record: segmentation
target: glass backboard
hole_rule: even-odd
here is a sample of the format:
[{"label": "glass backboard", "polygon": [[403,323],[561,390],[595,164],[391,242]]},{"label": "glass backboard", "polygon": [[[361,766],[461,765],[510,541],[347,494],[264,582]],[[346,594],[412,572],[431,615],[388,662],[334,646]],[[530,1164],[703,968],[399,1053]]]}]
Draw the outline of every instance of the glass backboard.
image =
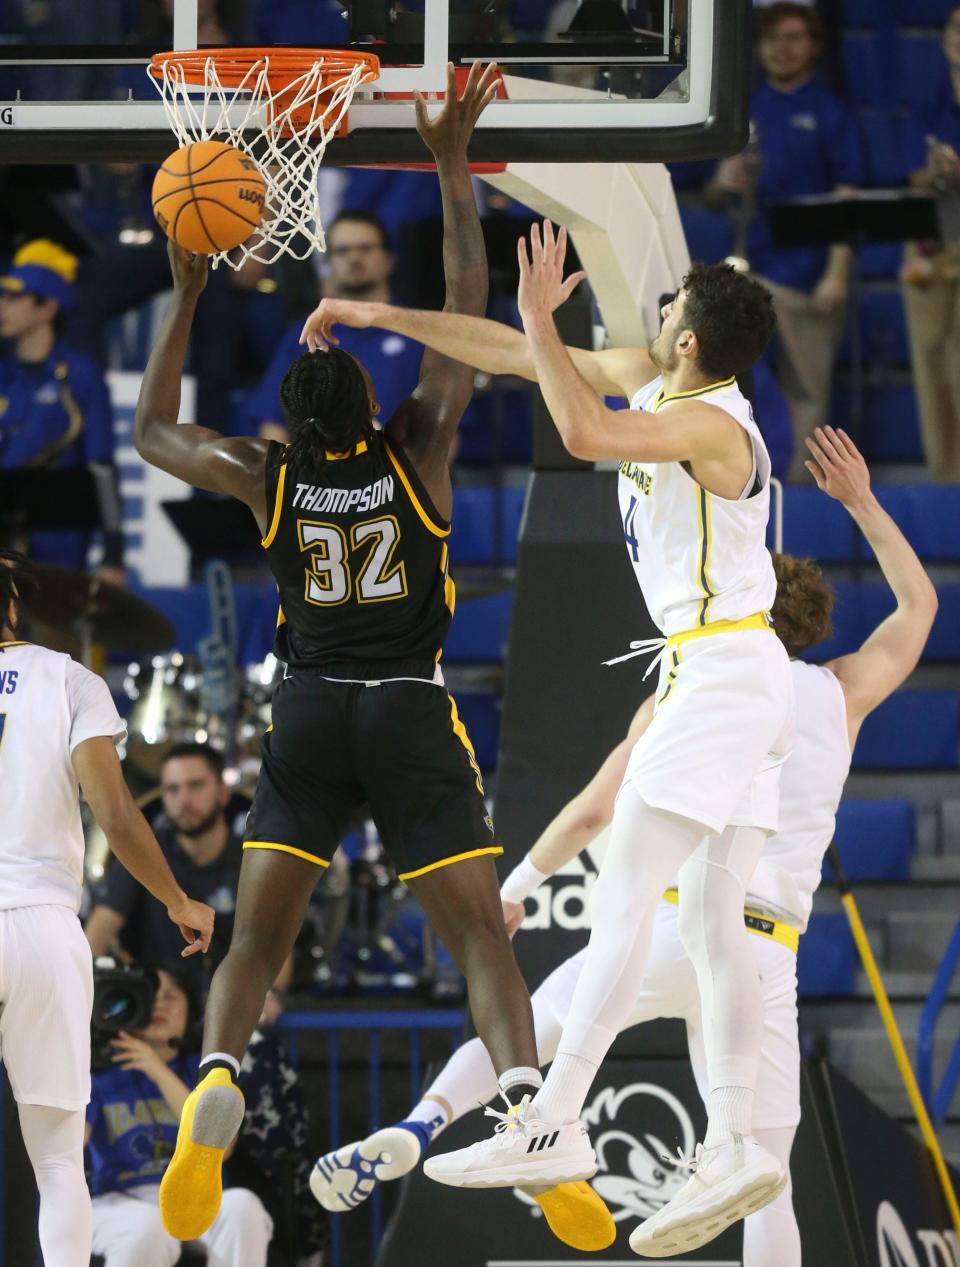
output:
[{"label": "glass backboard", "polygon": [[480,121],[470,154],[477,161],[659,161],[713,157],[739,150],[747,138],[751,0],[193,0],[47,0],[44,5],[4,5],[0,39],[0,162],[150,161],[162,159],[172,148],[170,131],[157,93],[145,71],[150,55],[163,50],[232,45],[288,45],[369,49],[381,58],[381,79],[359,92],[349,114],[350,133],[331,142],[324,161],[332,164],[403,163],[424,158],[408,93],[440,91],[447,59],[466,67],[474,58],[495,59],[504,71],[507,97],[492,103]]}]

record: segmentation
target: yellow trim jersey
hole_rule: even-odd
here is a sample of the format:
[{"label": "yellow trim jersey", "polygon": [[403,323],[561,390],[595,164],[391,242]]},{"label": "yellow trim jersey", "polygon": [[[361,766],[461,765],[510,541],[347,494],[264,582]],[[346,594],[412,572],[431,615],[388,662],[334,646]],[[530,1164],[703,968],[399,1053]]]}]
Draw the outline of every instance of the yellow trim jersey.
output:
[{"label": "yellow trim jersey", "polygon": [[448,565],[449,523],[438,514],[403,449],[378,431],[371,441],[363,441],[347,453],[328,453],[320,470],[304,472],[290,463],[283,445],[272,444],[267,453],[266,492],[269,521],[262,543],[279,590],[280,609],[275,650],[279,658],[298,668],[334,662],[438,661],[454,607],[454,588]]},{"label": "yellow trim jersey", "polygon": [[756,467],[739,500],[728,500],[708,491],[696,482],[681,462],[641,463],[625,460],[619,464],[618,493],[627,553],[652,618],[666,636],[723,621],[736,621],[771,608],[776,594],[776,578],[765,542],[769,508],[770,461],[750,406],[733,378],[693,392],[665,396],[660,376],[637,391],[630,409],[658,414],[668,427],[670,407],[678,401],[698,398],[728,413],[751,437]]}]

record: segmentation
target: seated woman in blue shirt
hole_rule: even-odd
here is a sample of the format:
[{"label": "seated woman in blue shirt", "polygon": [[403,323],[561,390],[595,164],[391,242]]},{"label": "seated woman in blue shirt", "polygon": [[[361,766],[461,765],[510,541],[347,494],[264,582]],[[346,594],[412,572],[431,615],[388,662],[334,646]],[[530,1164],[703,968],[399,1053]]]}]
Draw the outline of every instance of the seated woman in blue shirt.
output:
[{"label": "seated woman in blue shirt", "polygon": [[[185,1052],[185,1040],[194,1019],[187,984],[176,973],[161,969],[150,1026],[135,1034],[122,1034],[113,1042],[113,1065],[93,1073],[91,1100],[87,1115],[88,1172],[93,1202],[93,1251],[104,1258],[106,1267],[172,1267],[180,1258],[181,1244],[167,1234],[161,1221],[158,1202],[159,1183],[174,1150],[181,1108],[196,1078],[199,1055]],[[257,1196],[243,1188],[226,1190],[218,1218],[201,1240],[209,1267],[265,1267],[274,1224]]]}]

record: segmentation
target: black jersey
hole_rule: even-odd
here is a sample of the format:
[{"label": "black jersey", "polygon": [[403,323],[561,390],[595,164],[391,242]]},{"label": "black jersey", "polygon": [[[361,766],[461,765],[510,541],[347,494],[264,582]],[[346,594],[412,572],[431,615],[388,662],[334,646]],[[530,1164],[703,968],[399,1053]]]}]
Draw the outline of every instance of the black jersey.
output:
[{"label": "black jersey", "polygon": [[371,442],[362,441],[347,454],[329,454],[321,471],[306,474],[287,461],[285,446],[271,443],[266,461],[266,504],[271,518],[263,543],[281,598],[275,651],[278,657],[296,668],[327,662],[401,660],[438,661],[453,611],[453,584],[448,574],[447,538],[451,527],[438,514],[405,453],[379,430]]}]

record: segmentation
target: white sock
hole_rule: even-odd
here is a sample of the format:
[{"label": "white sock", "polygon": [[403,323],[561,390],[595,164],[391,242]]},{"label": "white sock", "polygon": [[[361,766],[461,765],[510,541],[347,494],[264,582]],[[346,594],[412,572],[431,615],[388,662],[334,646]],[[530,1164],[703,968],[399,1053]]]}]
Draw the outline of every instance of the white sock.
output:
[{"label": "white sock", "polygon": [[205,1065],[214,1062],[221,1063],[225,1063],[231,1067],[236,1077],[239,1077],[240,1071],[240,1062],[230,1054],[222,1052],[214,1052],[203,1057],[200,1063],[198,1072],[202,1074]]},{"label": "white sock", "polygon": [[720,1087],[711,1092],[708,1113],[708,1126],[703,1148],[710,1148],[726,1142],[731,1134],[750,1135],[752,1130],[752,1118],[754,1099],[753,1089],[738,1087]]},{"label": "white sock", "polygon": [[570,1106],[584,1104],[599,1067],[580,1056],[561,1052],[556,1057],[551,1067],[549,1077],[534,1099],[533,1108],[539,1118],[547,1124],[565,1124],[577,1120],[579,1109],[571,1117]]},{"label": "white sock", "polygon": [[406,1116],[404,1120],[408,1122],[415,1122],[424,1124],[429,1130],[431,1139],[435,1138],[449,1125],[451,1120],[448,1108],[435,1099],[423,1099]]},{"label": "white sock", "polygon": [[512,1089],[522,1086],[540,1089],[543,1085],[543,1078],[541,1072],[538,1068],[518,1066],[508,1070],[499,1076],[498,1083],[500,1091],[507,1099],[511,1099],[509,1094]]}]

